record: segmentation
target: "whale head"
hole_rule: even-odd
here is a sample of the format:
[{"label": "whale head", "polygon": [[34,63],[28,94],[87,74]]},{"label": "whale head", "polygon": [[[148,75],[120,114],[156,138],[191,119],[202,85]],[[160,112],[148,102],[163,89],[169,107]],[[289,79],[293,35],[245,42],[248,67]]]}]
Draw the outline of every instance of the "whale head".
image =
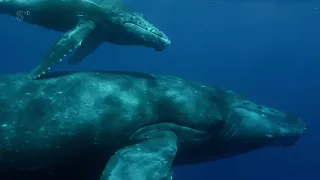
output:
[{"label": "whale head", "polygon": [[250,101],[238,99],[232,104],[226,120],[225,128],[221,136],[227,141],[235,142],[235,144],[242,143],[242,147],[247,148],[248,150],[257,148],[262,147],[287,147],[294,146],[298,140],[304,133],[306,129],[306,124],[300,120],[297,116],[289,113],[279,111],[265,106],[259,105]]},{"label": "whale head", "polygon": [[[206,131],[212,136],[209,140],[195,148],[194,156],[186,156],[187,162],[183,161],[185,163],[195,163],[213,161],[250,152],[267,147],[290,147],[294,146],[307,129],[305,123],[300,120],[297,116],[284,112],[279,111],[265,106],[259,105],[255,103],[238,97],[238,96],[227,93],[228,98],[218,101],[220,112],[223,117],[219,117],[213,127],[211,127]],[[217,101],[215,101],[216,106]]]},{"label": "whale head", "polygon": [[[197,91],[197,94],[201,94],[201,99],[197,105],[196,109],[192,111],[198,113],[201,118],[197,119],[193,116],[188,123],[193,123],[191,127],[201,132],[205,132],[205,137],[184,149],[181,147],[179,158],[175,162],[176,165],[192,164],[214,161],[270,147],[290,147],[294,146],[307,129],[306,124],[295,115],[257,104],[247,100],[230,91],[227,91],[216,88],[201,86],[204,93],[198,93],[202,91]],[[197,136],[196,141],[201,136]],[[205,94],[209,92],[207,96]]]},{"label": "whale head", "polygon": [[119,28],[119,35],[118,41],[121,37],[122,41],[123,44],[134,45],[141,45],[147,47],[153,48],[157,51],[163,51],[167,46],[171,44],[171,42],[167,36],[161,31],[146,19],[144,15],[136,12],[131,12],[133,13],[127,13],[126,16],[121,18],[121,28]]}]

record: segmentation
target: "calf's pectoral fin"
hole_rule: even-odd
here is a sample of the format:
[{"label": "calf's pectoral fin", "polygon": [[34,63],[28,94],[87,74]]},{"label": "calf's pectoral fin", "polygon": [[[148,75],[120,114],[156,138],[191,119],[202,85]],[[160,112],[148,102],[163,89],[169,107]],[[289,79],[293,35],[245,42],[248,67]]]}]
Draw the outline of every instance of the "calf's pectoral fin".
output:
[{"label": "calf's pectoral fin", "polygon": [[139,143],[129,146],[119,150],[111,157],[104,170],[100,179],[101,180],[171,180],[173,171],[171,166],[174,158],[177,152],[177,148],[178,140],[176,134],[171,131],[163,130],[164,131],[154,132],[147,136],[144,140]]},{"label": "calf's pectoral fin", "polygon": [[95,23],[89,20],[87,21],[81,21],[83,20],[79,21],[75,28],[69,31],[64,34],[63,35],[47,53],[41,63],[34,69],[28,74],[27,78],[30,79],[35,79],[46,73],[48,71],[49,71],[51,66],[58,63],[62,61],[62,59],[74,49],[79,47],[84,39],[95,29]]},{"label": "calf's pectoral fin", "polygon": [[102,43],[103,42],[99,36],[99,34],[93,33],[91,33],[82,43],[80,47],[76,49],[74,53],[70,58],[67,63],[71,65],[79,63],[86,57],[95,51]]}]

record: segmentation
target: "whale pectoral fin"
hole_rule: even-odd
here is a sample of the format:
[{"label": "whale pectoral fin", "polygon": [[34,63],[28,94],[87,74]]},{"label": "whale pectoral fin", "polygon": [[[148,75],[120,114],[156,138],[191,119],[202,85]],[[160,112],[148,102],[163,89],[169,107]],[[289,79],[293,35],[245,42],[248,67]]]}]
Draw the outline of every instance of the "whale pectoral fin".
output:
[{"label": "whale pectoral fin", "polygon": [[75,64],[79,63],[86,57],[95,51],[102,43],[103,42],[99,36],[99,34],[92,33],[83,41],[80,47],[76,49],[76,50],[72,56],[68,61],[68,64],[72,65]]},{"label": "whale pectoral fin", "polygon": [[49,71],[51,66],[60,62],[61,62],[64,57],[72,51],[72,49],[77,48],[81,45],[82,41],[93,31],[95,27],[95,23],[91,21],[79,21],[76,27],[69,31],[64,34],[63,35],[47,53],[46,55],[40,64],[28,74],[27,78],[30,79],[35,79],[46,73],[48,71]]},{"label": "whale pectoral fin", "polygon": [[171,166],[174,158],[177,152],[177,148],[178,140],[176,134],[170,131],[161,131],[151,137],[137,144],[131,145],[119,150],[111,157],[104,170],[100,179],[101,180],[157,180],[171,180],[173,171]]}]

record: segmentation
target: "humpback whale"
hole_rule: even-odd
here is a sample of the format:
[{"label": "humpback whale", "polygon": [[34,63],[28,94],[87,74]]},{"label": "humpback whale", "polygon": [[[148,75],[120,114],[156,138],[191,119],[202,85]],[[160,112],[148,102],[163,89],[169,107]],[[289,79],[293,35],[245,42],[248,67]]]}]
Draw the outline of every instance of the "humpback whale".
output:
[{"label": "humpback whale", "polygon": [[108,180],[172,180],[173,166],[192,164],[213,161],[246,153],[266,147],[293,147],[306,129],[306,124],[294,115],[255,103],[229,90],[225,90],[214,86],[205,85],[171,76],[160,76],[137,72],[111,71],[86,72],[50,72],[40,77],[37,81],[26,79],[24,73],[0,75],[0,179],[20,180],[25,179],[47,179]]},{"label": "humpback whale", "polygon": [[35,79],[49,71],[51,66],[60,62],[70,53],[75,50],[73,54],[69,59],[69,64],[76,64],[80,62],[86,57],[93,52],[104,42],[120,45],[137,45],[154,48],[157,51],[163,51],[171,42],[167,36],[150,22],[147,19],[143,14],[130,10],[122,0],[0,0],[0,14],[5,14],[16,17],[19,20],[46,28],[64,33],[60,39],[51,47],[39,65],[30,72],[26,77],[30,79]]}]

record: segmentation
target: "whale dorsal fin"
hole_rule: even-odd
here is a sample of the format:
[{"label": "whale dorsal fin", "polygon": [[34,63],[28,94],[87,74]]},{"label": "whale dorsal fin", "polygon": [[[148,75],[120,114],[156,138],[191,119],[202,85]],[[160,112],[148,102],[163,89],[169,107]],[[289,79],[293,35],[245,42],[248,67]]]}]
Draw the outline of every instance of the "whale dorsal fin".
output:
[{"label": "whale dorsal fin", "polygon": [[62,59],[74,49],[80,47],[84,39],[86,39],[91,32],[95,29],[95,23],[89,20],[81,20],[77,23],[76,27],[65,33],[63,35],[51,48],[47,53],[41,63],[28,74],[27,78],[30,79],[34,79],[38,78],[42,75],[49,71],[51,66],[58,63],[62,61]]}]

